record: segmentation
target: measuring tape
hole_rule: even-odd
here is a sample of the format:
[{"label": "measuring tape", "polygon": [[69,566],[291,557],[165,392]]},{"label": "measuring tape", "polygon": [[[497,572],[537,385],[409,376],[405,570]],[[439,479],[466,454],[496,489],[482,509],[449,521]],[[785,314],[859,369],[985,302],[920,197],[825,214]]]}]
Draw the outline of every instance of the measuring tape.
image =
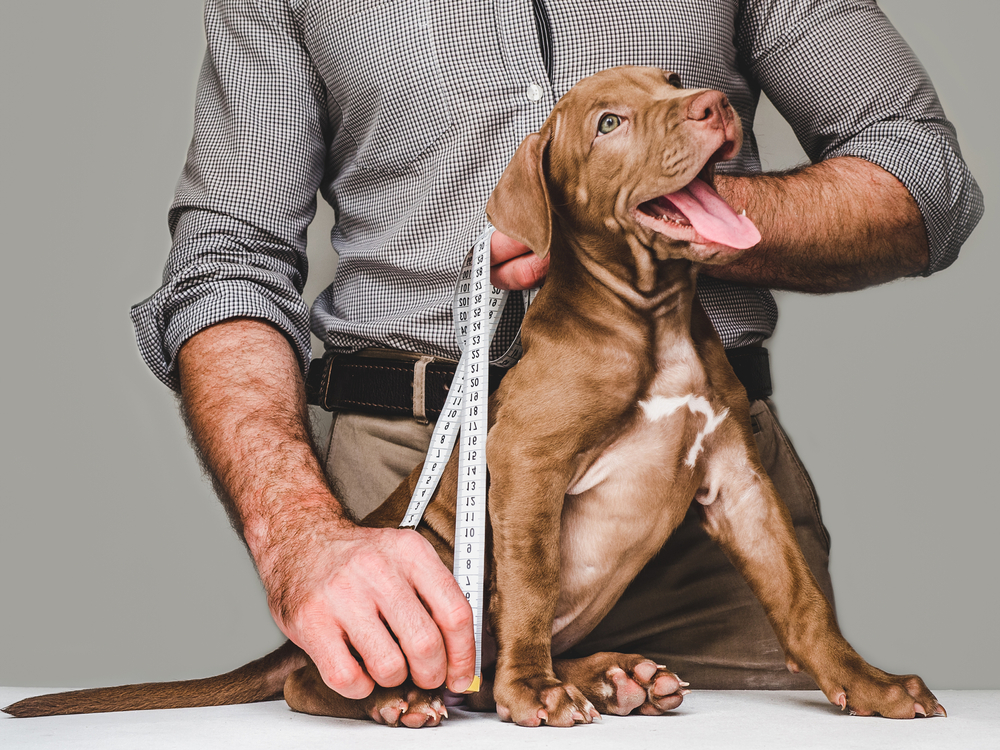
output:
[{"label": "measuring tape", "polygon": [[[456,335],[462,352],[445,406],[436,424],[418,483],[400,528],[416,528],[438,484],[460,433],[459,464],[453,574],[473,610],[476,651],[475,678],[466,692],[478,692],[481,683],[485,569],[487,473],[486,452],[490,364],[508,368],[517,362],[522,352],[519,334],[502,357],[490,362],[489,349],[508,296],[507,291],[498,289],[490,284],[490,241],[495,228],[490,225],[479,239],[464,263],[453,299],[453,313]],[[522,293],[525,306],[533,299],[536,289]]]}]

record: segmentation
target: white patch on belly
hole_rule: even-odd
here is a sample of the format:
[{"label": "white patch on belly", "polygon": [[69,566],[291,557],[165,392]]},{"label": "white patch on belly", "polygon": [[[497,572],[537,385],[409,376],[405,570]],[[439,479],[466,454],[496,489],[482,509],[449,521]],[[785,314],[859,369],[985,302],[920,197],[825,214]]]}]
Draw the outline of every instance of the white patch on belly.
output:
[{"label": "white patch on belly", "polygon": [[689,394],[681,397],[675,397],[653,396],[639,403],[649,421],[655,421],[669,416],[686,405],[692,414],[702,414],[705,418],[705,424],[697,436],[688,454],[685,462],[687,466],[693,467],[699,454],[703,449],[703,442],[706,436],[712,433],[728,414],[728,408],[724,409],[716,416],[710,404],[704,397]]}]

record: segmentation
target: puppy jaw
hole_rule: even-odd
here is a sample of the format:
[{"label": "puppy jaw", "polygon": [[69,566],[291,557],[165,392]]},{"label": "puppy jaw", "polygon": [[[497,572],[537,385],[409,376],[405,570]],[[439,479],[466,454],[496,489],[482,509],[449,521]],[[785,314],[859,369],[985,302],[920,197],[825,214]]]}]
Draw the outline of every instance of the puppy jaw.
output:
[{"label": "puppy jaw", "polygon": [[[723,96],[716,92],[696,91],[675,102],[668,115],[668,134],[659,175],[655,171],[655,163],[644,169],[627,202],[627,212],[639,235],[654,251],[658,259],[682,258],[701,263],[725,263],[733,260],[760,240],[760,235],[745,214],[737,216],[714,189],[714,171],[717,163],[731,159],[738,153],[742,143],[742,132],[739,118]],[[708,128],[690,116],[690,108],[701,109],[705,101],[715,106],[715,116]]]}]

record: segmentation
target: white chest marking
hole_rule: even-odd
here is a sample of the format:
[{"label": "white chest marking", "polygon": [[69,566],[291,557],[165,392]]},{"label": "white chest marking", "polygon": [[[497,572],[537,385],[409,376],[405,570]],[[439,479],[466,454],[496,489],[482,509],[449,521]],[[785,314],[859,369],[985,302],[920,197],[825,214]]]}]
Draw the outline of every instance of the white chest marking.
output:
[{"label": "white chest marking", "polygon": [[687,466],[693,467],[699,454],[703,448],[703,442],[706,436],[712,433],[728,414],[728,408],[724,409],[716,416],[710,404],[704,397],[689,394],[681,397],[675,397],[653,396],[639,403],[649,421],[655,421],[671,415],[679,409],[686,406],[692,414],[702,414],[705,418],[705,423],[689,451],[685,462]]}]

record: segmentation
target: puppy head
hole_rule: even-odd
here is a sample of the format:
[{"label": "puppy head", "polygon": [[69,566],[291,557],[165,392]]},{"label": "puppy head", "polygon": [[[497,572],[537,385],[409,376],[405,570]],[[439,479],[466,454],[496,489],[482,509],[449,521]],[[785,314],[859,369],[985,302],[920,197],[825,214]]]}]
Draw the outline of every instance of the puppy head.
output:
[{"label": "puppy head", "polygon": [[584,236],[630,235],[659,259],[683,258],[702,263],[726,263],[760,240],[759,233],[745,216],[737,216],[713,189],[714,164],[737,155],[743,139],[739,119],[723,94],[714,91],[682,89],[677,75],[652,68],[626,67],[607,70],[580,81],[560,100],[539,132],[528,136],[517,151],[489,201],[487,212],[496,227],[545,256],[551,243],[554,214],[563,227]]}]

